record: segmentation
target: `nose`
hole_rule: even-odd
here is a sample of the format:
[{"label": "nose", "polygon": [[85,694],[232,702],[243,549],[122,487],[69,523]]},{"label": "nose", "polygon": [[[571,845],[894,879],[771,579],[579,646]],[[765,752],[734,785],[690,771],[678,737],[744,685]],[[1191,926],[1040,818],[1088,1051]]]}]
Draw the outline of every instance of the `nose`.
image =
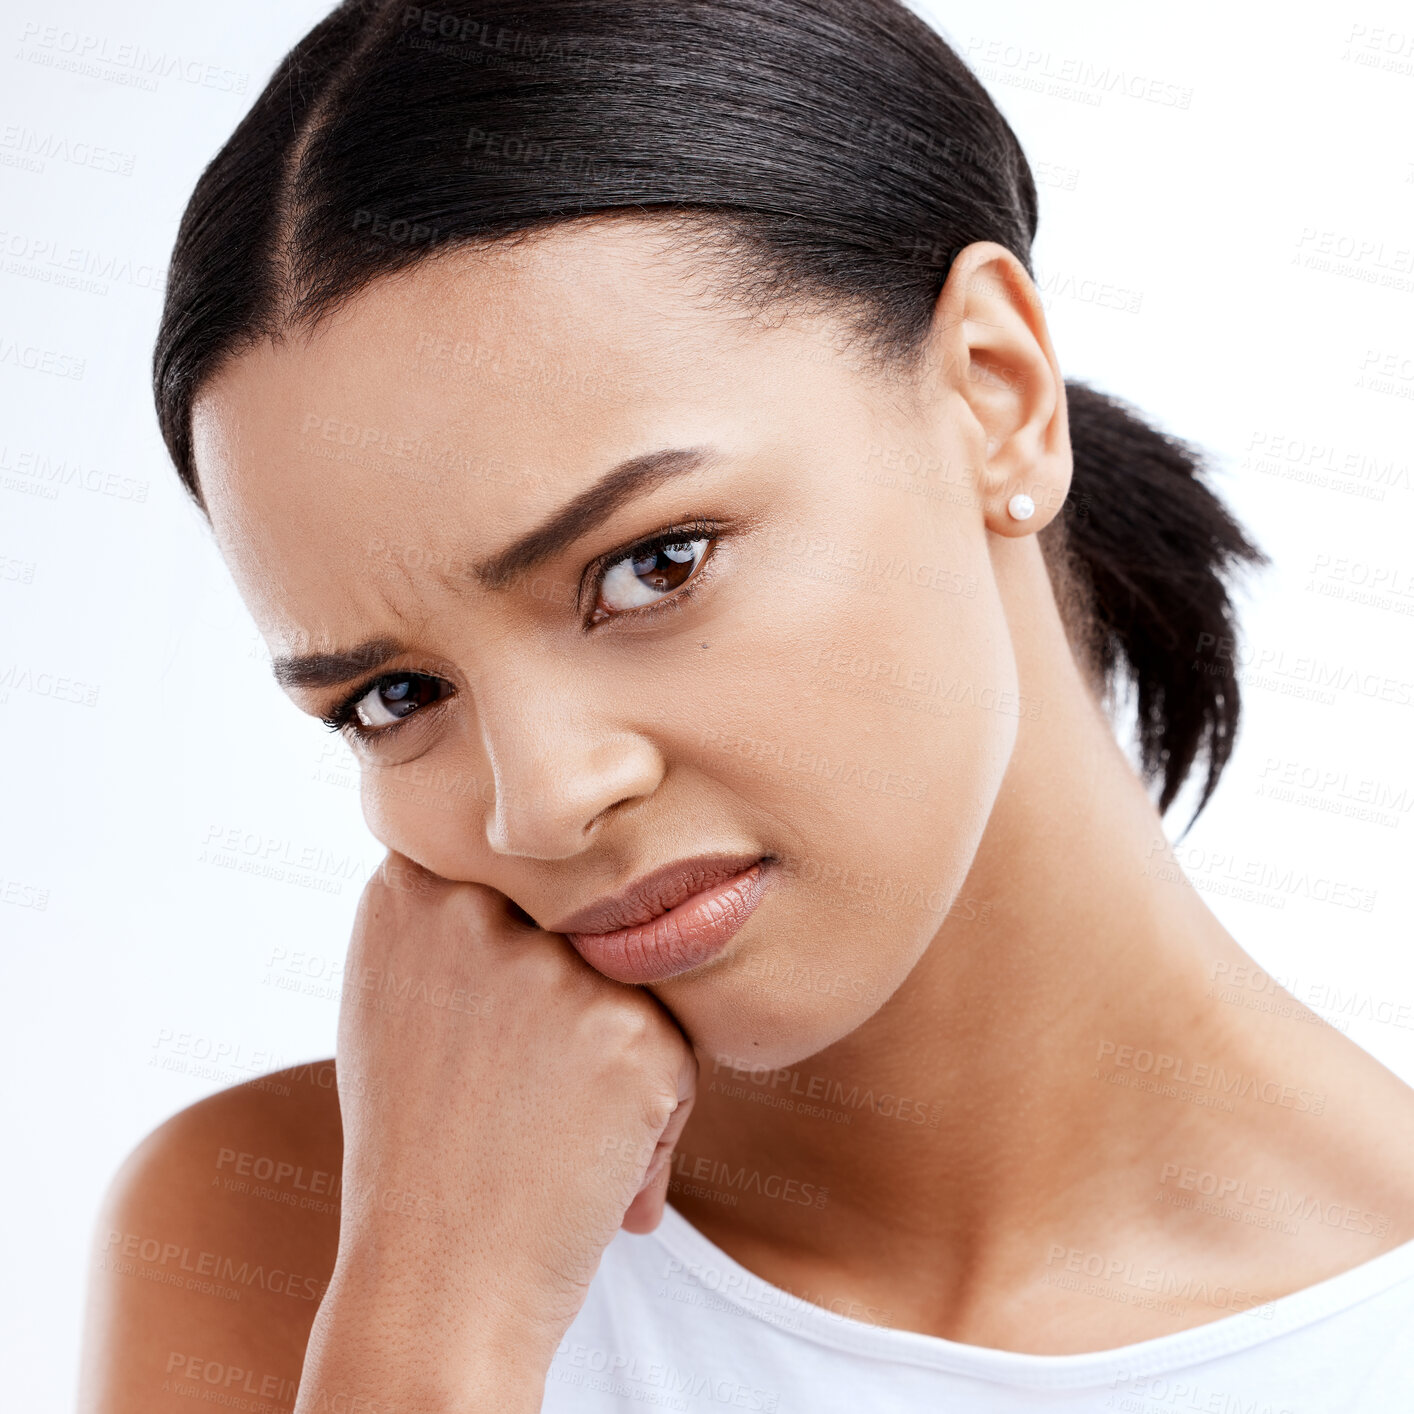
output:
[{"label": "nose", "polygon": [[615,808],[651,795],[664,776],[665,764],[657,747],[643,735],[597,719],[562,695],[528,709],[524,697],[514,704],[481,704],[481,732],[494,783],[494,804],[485,824],[489,847],[496,854],[544,860],[569,858],[583,850],[597,827]]}]

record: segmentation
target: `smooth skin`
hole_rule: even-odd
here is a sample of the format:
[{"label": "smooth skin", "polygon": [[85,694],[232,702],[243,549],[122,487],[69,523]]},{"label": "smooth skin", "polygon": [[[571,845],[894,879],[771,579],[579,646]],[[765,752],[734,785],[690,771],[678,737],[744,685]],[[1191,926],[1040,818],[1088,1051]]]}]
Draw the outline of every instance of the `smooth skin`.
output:
[{"label": "smooth skin", "polygon": [[[1176,870],[1159,821],[1069,644],[1035,533],[1059,512],[1072,472],[1063,383],[1035,289],[1016,259],[994,243],[972,244],[953,263],[919,367],[888,372],[851,343],[839,315],[807,305],[759,316],[731,303],[707,257],[681,255],[652,220],[618,216],[566,224],[517,244],[450,252],[370,286],[314,331],[242,353],[201,390],[194,420],[197,466],[219,546],[276,659],[397,638],[404,649],[339,685],[288,689],[316,717],[377,673],[432,674],[440,692],[387,735],[359,743],[366,820],[390,854],[361,899],[340,1020],[337,1098],[331,1064],[228,1090],[178,1115],[143,1142],[115,1182],[97,1232],[82,1409],[110,1414],[183,1409],[212,1361],[240,1370],[297,1409],[538,1410],[549,1362],[614,1231],[650,1231],[666,1197],[711,1240],[769,1283],[855,1318],[1015,1352],[1101,1350],[1220,1319],[1317,1282],[1414,1238],[1414,1090],[1310,1013],[1235,1006],[1220,984],[1253,964]],[[547,928],[668,861],[712,852],[772,855],[766,896],[720,958],[646,989],[610,982]],[[712,547],[685,588],[632,613],[582,599],[584,570],[660,530],[700,521],[713,526]],[[540,562],[502,584],[474,572],[626,460],[666,448],[708,448],[696,467],[643,484],[600,523],[554,538]],[[245,1282],[236,1301],[162,1282],[193,1256],[143,1263],[142,1239],[308,1277],[293,1293]],[[230,1150],[342,1177],[341,1201],[311,1205],[231,1184]],[[1119,1302],[1072,1273],[1096,1262],[1164,1273],[1174,1300]],[[1250,1211],[1300,1198],[1296,1231],[1211,1210],[1188,1174],[1241,1182]],[[1020,523],[1005,508],[1019,490],[1039,508]],[[389,976],[424,984],[399,1002]]]}]

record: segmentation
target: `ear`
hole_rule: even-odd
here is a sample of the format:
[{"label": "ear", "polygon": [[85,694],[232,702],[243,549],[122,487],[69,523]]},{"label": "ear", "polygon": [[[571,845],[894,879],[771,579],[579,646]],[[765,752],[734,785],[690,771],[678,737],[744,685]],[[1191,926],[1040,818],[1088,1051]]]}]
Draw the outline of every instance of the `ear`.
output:
[{"label": "ear", "polygon": [[[1016,256],[995,242],[978,242],[965,247],[955,258],[937,302],[929,338],[930,361],[940,368],[943,383],[966,408],[964,436],[987,528],[1001,535],[1019,537],[1036,532],[1059,513],[1069,489],[1073,469],[1064,386],[1035,286]],[[1035,512],[1022,519],[1008,509],[1017,495],[1031,498]]]}]

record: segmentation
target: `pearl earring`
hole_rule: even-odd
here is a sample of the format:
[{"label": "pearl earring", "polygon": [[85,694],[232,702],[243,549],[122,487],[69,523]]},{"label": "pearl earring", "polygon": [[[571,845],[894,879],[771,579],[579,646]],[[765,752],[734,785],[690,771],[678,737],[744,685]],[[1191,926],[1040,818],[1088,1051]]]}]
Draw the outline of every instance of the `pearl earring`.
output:
[{"label": "pearl earring", "polygon": [[1023,521],[1029,519],[1035,511],[1035,504],[1032,498],[1024,493],[1017,493],[1010,498],[1007,508],[1010,515],[1014,520]]}]

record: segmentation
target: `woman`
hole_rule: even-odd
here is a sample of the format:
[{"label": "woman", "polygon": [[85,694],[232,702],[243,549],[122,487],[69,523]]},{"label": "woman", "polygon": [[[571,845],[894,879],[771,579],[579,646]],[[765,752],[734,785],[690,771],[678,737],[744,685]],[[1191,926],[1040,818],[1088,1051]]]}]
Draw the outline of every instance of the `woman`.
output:
[{"label": "woman", "polygon": [[[190,1399],[312,1410],[894,1409],[1393,1409],[1414,1385],[1414,1092],[1300,1007],[1259,1012],[1222,1001],[1251,961],[1181,878],[1160,826],[1187,781],[1201,810],[1230,753],[1238,718],[1229,576],[1262,558],[1200,479],[1193,453],[1061,373],[1029,271],[1036,189],[1010,128],[944,41],[895,0],[733,0],[550,4],[343,5],[299,43],[198,185],[180,229],[154,367],[162,431],[298,706],[343,734],[361,759],[364,815],[389,855],[360,901],[333,1065],[302,1067],[211,1097],[150,1135],[112,1186],[90,1319],[84,1407],[104,1411],[188,1409]],[[1131,683],[1142,781],[1110,730]]]}]

